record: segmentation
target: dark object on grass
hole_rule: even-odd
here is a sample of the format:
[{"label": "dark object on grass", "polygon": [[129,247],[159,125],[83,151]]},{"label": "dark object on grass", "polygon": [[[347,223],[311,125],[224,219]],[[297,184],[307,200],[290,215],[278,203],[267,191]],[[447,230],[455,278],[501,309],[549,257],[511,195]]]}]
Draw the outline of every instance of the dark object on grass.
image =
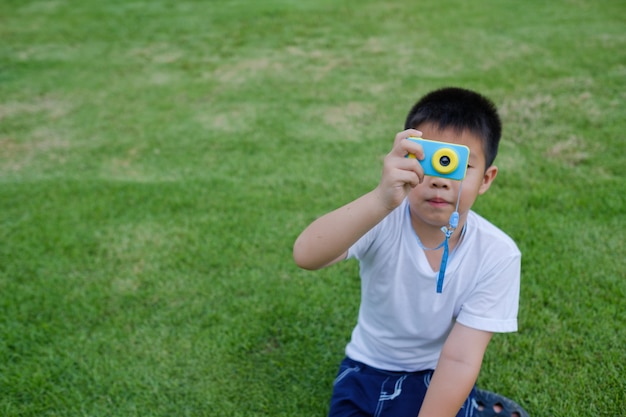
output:
[{"label": "dark object on grass", "polygon": [[517,403],[501,395],[488,391],[477,389],[475,398],[478,405],[478,411],[477,416],[482,417],[529,417],[528,413]]}]

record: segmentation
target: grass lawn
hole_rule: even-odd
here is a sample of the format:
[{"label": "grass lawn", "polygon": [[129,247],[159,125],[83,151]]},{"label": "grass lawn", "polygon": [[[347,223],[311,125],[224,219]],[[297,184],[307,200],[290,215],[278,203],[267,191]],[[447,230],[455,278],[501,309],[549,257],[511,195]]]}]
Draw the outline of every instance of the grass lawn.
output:
[{"label": "grass lawn", "polygon": [[290,258],[293,240],[311,220],[373,188],[379,179],[382,161],[414,100],[436,87],[453,85],[476,89],[491,97],[501,110],[505,133],[496,163],[501,171],[490,191],[478,200],[474,209],[511,235],[524,253],[519,333],[496,335],[488,349],[478,385],[514,398],[534,416],[625,416],[626,390],[626,187],[624,183],[626,72],[626,3],[618,1],[564,0],[545,1],[277,0],[257,1],[2,0],[0,8],[0,416],[325,416],[336,370],[355,322],[359,299],[358,266],[350,261],[316,273],[299,270]]}]

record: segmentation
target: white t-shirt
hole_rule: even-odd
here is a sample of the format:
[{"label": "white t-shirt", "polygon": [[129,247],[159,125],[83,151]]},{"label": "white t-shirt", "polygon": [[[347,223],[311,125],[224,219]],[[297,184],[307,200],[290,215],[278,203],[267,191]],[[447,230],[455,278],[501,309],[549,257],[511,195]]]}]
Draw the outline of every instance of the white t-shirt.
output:
[{"label": "white t-shirt", "polygon": [[356,258],[360,264],[361,286],[361,303],[357,323],[346,349],[346,356],[376,368],[392,371],[417,371],[435,368],[444,342],[456,321],[468,327],[491,332],[517,332],[517,319],[520,277],[521,253],[511,238],[475,212],[469,211],[463,239],[449,255],[442,293],[436,293],[438,273],[431,268],[423,249],[419,245],[408,214],[407,199],[401,205],[367,233],[349,249],[348,258]]}]

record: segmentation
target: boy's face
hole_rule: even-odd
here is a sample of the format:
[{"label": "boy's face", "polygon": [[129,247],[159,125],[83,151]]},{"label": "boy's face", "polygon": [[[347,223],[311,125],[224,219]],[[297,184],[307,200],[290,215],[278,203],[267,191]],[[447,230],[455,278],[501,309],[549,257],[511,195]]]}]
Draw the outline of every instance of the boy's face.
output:
[{"label": "boy's face", "polygon": [[[497,166],[485,167],[486,162],[481,139],[467,130],[459,132],[452,128],[440,129],[430,123],[425,123],[415,128],[423,132],[422,137],[427,139],[464,145],[470,149],[469,161],[466,176],[462,182],[462,187],[458,211],[460,216],[459,226],[463,224],[468,213],[477,197],[487,191],[497,174]],[[431,226],[439,228],[448,224],[451,215],[455,209],[461,182],[432,176],[425,176],[422,183],[410,191],[409,198],[412,218],[425,226]]]}]

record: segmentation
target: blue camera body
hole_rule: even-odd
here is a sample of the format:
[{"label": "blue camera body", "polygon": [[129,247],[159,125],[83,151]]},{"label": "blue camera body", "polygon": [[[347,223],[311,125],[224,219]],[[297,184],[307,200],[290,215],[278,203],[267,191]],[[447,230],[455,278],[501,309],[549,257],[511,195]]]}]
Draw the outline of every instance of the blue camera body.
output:
[{"label": "blue camera body", "polygon": [[[407,139],[419,144],[423,147],[425,158],[419,161],[424,171],[425,175],[440,177],[459,181],[464,179],[466,173],[470,151],[468,147],[461,145],[444,142],[435,141],[419,138],[411,137]],[[412,158],[417,158],[412,154],[408,154],[407,157]]]}]

